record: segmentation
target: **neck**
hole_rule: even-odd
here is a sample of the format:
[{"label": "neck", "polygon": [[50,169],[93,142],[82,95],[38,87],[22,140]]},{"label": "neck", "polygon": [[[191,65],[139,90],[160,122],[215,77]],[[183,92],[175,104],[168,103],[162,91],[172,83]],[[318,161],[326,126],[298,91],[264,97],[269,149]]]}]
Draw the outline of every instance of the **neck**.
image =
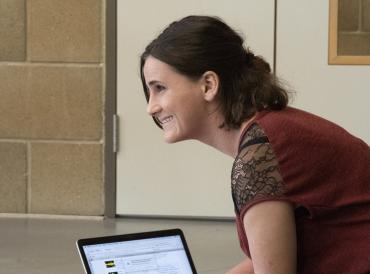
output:
[{"label": "neck", "polygon": [[239,141],[243,130],[248,123],[254,118],[252,118],[247,121],[243,122],[239,129],[232,129],[228,130],[224,128],[219,128],[219,121],[215,123],[212,123],[213,126],[205,131],[208,134],[204,134],[197,139],[201,142],[210,146],[220,151],[221,152],[234,158],[237,156],[238,152]]},{"label": "neck", "polygon": [[231,130],[219,129],[212,137],[199,140],[200,141],[210,146],[231,157],[235,158],[237,154],[238,145],[239,137],[240,135],[238,130]]}]

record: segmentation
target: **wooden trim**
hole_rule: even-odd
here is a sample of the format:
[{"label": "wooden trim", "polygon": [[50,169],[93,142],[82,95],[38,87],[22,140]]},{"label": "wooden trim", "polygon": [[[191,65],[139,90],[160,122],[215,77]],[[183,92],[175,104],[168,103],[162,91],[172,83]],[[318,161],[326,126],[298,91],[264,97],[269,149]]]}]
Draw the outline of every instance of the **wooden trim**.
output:
[{"label": "wooden trim", "polygon": [[329,65],[370,65],[370,56],[340,56],[336,55],[338,56],[333,56],[332,59],[329,59]]},{"label": "wooden trim", "polygon": [[328,57],[329,55],[329,61],[328,59],[329,64],[336,64],[336,58],[338,57],[337,53],[338,37],[338,0],[330,0],[329,5],[329,52]]},{"label": "wooden trim", "polygon": [[329,5],[329,43],[328,64],[331,65],[370,65],[370,56],[346,55],[338,55],[337,49],[338,47],[338,11],[339,3],[338,5],[339,0],[330,0]]}]

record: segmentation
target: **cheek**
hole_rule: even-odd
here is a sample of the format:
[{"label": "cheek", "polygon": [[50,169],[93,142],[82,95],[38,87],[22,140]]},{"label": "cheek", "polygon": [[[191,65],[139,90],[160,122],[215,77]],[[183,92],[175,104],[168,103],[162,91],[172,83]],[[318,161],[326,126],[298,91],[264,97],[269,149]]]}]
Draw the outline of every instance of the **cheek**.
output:
[{"label": "cheek", "polygon": [[172,94],[173,96],[167,100],[165,104],[167,109],[175,114],[176,118],[184,122],[193,121],[197,121],[204,113],[205,106],[199,88],[194,88],[194,86],[186,87],[187,88],[178,89]]},{"label": "cheek", "polygon": [[183,121],[186,127],[190,129],[196,129],[200,127],[205,118],[205,112],[203,106],[201,105],[192,104],[192,105],[185,109],[183,109],[182,118]]}]

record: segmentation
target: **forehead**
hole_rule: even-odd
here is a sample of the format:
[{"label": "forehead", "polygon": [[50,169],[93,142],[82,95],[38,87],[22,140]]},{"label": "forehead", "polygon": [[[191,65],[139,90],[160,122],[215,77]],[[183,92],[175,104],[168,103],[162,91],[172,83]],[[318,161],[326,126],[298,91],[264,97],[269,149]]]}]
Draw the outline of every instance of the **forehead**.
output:
[{"label": "forehead", "polygon": [[147,76],[155,76],[160,75],[164,73],[169,72],[172,70],[170,66],[167,64],[151,56],[149,56],[146,60],[143,69],[144,74],[147,78]]},{"label": "forehead", "polygon": [[169,65],[151,56],[149,56],[146,60],[143,69],[145,80],[148,83],[152,81],[163,81],[171,77],[181,77],[181,76],[177,71]]}]

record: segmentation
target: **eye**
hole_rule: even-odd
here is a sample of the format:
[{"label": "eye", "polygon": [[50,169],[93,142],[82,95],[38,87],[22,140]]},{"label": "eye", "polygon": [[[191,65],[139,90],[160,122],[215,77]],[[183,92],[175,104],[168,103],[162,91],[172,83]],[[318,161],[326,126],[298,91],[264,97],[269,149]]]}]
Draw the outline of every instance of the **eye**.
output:
[{"label": "eye", "polygon": [[156,84],[153,86],[153,90],[157,92],[160,92],[166,89],[165,86],[164,86],[160,84]]}]

